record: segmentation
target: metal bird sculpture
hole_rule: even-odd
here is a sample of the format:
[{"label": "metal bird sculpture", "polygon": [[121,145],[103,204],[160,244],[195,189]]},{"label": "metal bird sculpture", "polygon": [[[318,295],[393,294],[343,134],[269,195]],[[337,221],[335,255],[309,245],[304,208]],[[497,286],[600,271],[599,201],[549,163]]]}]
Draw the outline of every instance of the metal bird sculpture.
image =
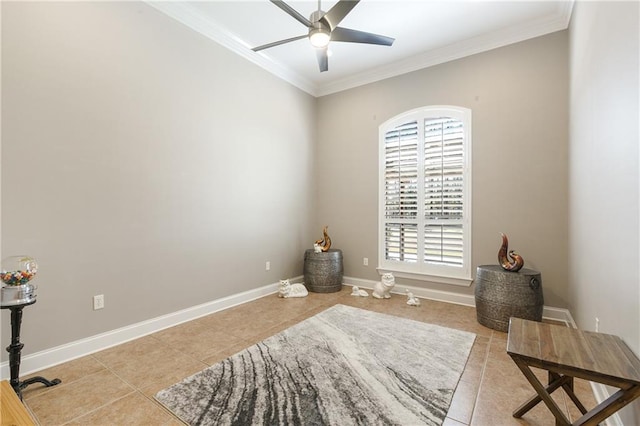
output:
[{"label": "metal bird sculpture", "polygon": [[519,271],[523,267],[524,263],[523,258],[512,250],[508,252],[508,240],[507,236],[503,233],[501,233],[502,239],[502,244],[498,253],[498,259],[500,264],[502,268],[508,271],[515,272]]},{"label": "metal bird sculpture", "polygon": [[318,240],[314,243],[320,246],[322,252],[326,252],[330,249],[331,245],[331,240],[327,232],[328,225],[323,228],[323,239]]}]

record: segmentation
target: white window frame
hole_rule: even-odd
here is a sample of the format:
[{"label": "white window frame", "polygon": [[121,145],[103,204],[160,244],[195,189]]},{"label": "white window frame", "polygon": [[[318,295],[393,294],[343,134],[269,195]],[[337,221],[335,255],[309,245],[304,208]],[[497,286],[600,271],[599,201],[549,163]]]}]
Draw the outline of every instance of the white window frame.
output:
[{"label": "white window frame", "polygon": [[[379,127],[379,205],[378,216],[379,220],[378,245],[379,250],[377,271],[381,274],[388,272],[400,277],[447,284],[466,286],[470,286],[472,281],[471,260],[471,227],[472,175],[471,171],[472,145],[472,117],[471,110],[463,107],[444,105],[417,108],[406,112],[389,119]],[[418,261],[412,263],[385,259],[385,225],[388,221],[385,217],[385,137],[387,132],[412,121],[423,123],[426,118],[450,117],[462,121],[464,129],[463,152],[463,217],[462,221],[463,235],[463,245],[462,266],[456,266],[431,263],[423,261],[423,237],[419,237]],[[418,229],[424,229],[424,211],[420,210],[424,207],[424,174],[418,184],[419,211],[417,219]],[[418,152],[419,164],[424,164],[424,125],[418,125]]]}]

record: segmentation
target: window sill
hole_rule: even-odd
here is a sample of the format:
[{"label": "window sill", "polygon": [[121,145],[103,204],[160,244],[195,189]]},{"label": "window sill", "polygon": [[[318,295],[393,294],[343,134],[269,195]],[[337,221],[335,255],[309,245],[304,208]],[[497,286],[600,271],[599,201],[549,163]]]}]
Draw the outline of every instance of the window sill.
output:
[{"label": "window sill", "polygon": [[404,278],[421,281],[426,281],[440,284],[453,285],[465,287],[470,287],[474,279],[470,278],[465,278],[442,276],[423,274],[412,272],[407,272],[390,268],[386,268],[378,267],[377,270],[380,275],[387,273],[392,273],[395,277]]}]

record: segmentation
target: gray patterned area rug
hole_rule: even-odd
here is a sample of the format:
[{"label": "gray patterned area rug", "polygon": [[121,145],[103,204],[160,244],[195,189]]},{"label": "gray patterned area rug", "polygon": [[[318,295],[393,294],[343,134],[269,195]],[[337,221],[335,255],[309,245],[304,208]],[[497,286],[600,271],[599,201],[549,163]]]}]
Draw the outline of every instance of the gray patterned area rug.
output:
[{"label": "gray patterned area rug", "polygon": [[288,424],[318,425],[387,424],[412,425],[439,425],[443,422],[475,338],[475,334],[341,305],[336,305],[230,357],[156,394],[155,398],[189,425],[265,425]]}]

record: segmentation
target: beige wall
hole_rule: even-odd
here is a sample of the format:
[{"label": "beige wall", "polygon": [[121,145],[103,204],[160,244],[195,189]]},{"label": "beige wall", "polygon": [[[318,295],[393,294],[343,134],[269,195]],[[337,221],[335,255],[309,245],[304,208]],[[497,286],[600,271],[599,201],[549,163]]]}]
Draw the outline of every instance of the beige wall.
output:
[{"label": "beige wall", "polygon": [[[329,223],[335,247],[344,249],[346,276],[377,280],[378,196],[378,126],[393,116],[420,106],[448,104],[471,108],[473,123],[473,213],[472,217],[473,237],[472,259],[473,267],[484,264],[496,264],[501,231],[509,235],[511,246],[525,258],[525,267],[541,271],[546,305],[567,308],[567,108],[568,73],[567,64],[567,31],[552,34],[321,98],[318,103],[319,135],[317,156],[319,204],[316,227]],[[472,288],[396,279],[398,283],[473,295]],[[362,257],[369,257],[369,267],[362,266]]]},{"label": "beige wall", "polygon": [[[30,3],[2,2],[2,255],[28,253],[40,262],[38,303],[26,310],[21,339],[27,343],[25,355],[275,282],[301,273],[303,253],[313,233],[313,157],[317,100],[142,3],[118,2]],[[105,294],[106,309],[92,311],[92,295]],[[9,344],[8,315],[3,310],[2,348]],[[271,272],[265,272],[265,260],[271,260]]]},{"label": "beige wall", "polygon": [[[570,256],[569,293],[570,309],[579,327],[590,330],[595,329],[595,317],[600,319],[600,332],[620,335],[636,354],[640,355],[640,283],[639,264],[640,256],[639,199],[640,185],[639,164],[640,70],[639,63],[640,41],[639,3],[635,2],[579,2],[575,5],[570,30],[570,127],[569,150],[570,154],[569,251]],[[623,413],[625,424],[640,424],[640,402]]]}]

